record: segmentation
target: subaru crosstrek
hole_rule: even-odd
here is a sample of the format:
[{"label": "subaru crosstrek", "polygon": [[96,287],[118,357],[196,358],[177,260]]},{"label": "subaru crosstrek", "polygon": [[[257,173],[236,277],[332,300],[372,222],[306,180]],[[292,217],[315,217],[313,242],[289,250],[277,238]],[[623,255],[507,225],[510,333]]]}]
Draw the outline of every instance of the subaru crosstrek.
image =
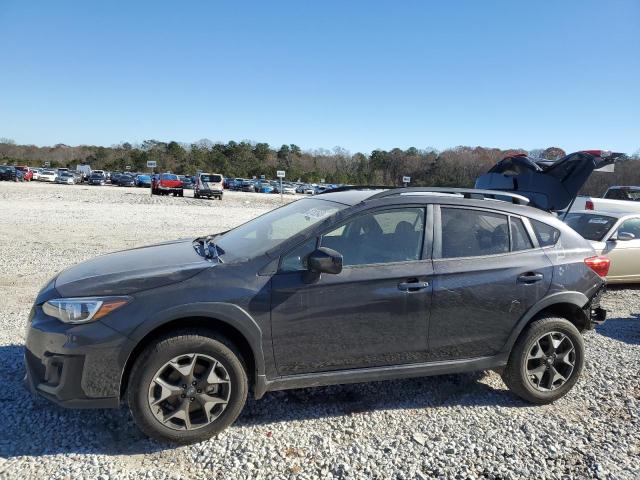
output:
[{"label": "subaru crosstrek", "polygon": [[185,443],[203,440],[229,426],[240,414],[250,388],[257,399],[272,390],[495,369],[514,393],[531,403],[550,403],[566,394],[577,383],[586,354],[581,333],[605,319],[599,303],[609,259],[596,256],[590,244],[554,215],[526,205],[528,200],[518,194],[459,189],[346,189],[296,201],[224,233],[188,240],[171,242],[104,255],[65,270],[49,282],[38,295],[30,315],[25,354],[26,381],[31,390],[65,407],[116,407],[126,401],[141,431],[155,438]]}]

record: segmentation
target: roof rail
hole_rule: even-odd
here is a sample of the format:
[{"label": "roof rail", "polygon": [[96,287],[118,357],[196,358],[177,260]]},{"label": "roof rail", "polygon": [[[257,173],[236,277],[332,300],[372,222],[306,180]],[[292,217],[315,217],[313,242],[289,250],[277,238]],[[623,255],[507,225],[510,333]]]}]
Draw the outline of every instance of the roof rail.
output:
[{"label": "roof rail", "polygon": [[385,189],[383,190],[392,189],[396,187],[390,186],[386,186],[364,185],[349,185],[347,186],[343,186],[325,190],[324,192],[318,193],[320,194],[340,192],[344,191],[359,190],[378,190]]},{"label": "roof rail", "polygon": [[495,190],[472,189],[458,188],[436,187],[410,187],[402,188],[384,187],[388,189],[373,195],[366,200],[369,200],[396,195],[407,195],[424,193],[451,194],[459,195],[471,199],[485,199],[498,200],[520,205],[528,205],[531,200],[521,195]]}]

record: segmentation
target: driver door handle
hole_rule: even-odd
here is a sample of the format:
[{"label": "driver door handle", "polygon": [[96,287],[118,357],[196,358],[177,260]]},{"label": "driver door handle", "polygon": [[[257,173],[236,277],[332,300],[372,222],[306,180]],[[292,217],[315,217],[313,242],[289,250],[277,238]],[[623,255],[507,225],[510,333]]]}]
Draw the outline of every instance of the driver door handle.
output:
[{"label": "driver door handle", "polygon": [[533,284],[541,281],[544,279],[544,275],[540,273],[534,272],[529,272],[519,276],[517,280],[519,284],[520,283],[529,284]]},{"label": "driver door handle", "polygon": [[410,282],[402,282],[398,284],[398,289],[404,291],[418,291],[426,288],[429,287],[429,283],[427,282],[412,281]]}]

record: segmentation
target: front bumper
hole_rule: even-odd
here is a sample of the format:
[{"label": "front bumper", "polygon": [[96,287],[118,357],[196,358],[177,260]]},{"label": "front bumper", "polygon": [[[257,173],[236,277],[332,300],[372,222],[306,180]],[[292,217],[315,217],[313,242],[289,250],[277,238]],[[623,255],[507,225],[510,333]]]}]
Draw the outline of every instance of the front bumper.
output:
[{"label": "front bumper", "polygon": [[128,338],[98,321],[82,325],[68,325],[44,314],[40,306],[33,307],[27,334],[24,358],[26,371],[24,381],[29,390],[63,407],[78,408],[117,408],[120,403],[120,383],[124,365],[121,352],[129,351],[132,347]]}]

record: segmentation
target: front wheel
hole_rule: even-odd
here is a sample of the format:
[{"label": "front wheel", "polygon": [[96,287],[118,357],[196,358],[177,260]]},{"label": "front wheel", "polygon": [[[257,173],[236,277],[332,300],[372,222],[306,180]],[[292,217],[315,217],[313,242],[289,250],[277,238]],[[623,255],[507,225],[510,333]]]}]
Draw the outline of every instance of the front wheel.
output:
[{"label": "front wheel", "polygon": [[235,421],[245,404],[248,388],[247,376],[239,355],[231,343],[221,338],[217,339],[205,332],[193,330],[185,330],[164,337],[143,351],[134,364],[128,384],[127,400],[136,424],[147,435],[156,439],[182,444],[203,441],[223,430]]},{"label": "front wheel", "polygon": [[519,337],[511,353],[507,365],[502,374],[503,381],[514,393],[530,403],[545,404],[550,403],[564,396],[577,382],[584,364],[584,343],[581,335],[575,326],[566,319],[555,317],[543,317],[531,323]]}]

